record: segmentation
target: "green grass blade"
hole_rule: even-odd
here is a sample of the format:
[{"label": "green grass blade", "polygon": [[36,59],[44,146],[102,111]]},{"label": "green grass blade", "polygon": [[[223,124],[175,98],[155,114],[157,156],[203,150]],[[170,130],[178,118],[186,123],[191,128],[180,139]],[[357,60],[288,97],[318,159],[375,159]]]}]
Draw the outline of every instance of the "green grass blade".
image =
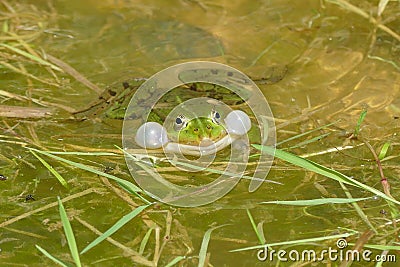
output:
[{"label": "green grass blade", "polygon": [[267,153],[292,164],[301,167],[305,169],[322,175],[342,183],[351,185],[356,187],[361,188],[374,194],[382,198],[394,203],[400,205],[399,201],[393,198],[388,196],[382,192],[374,188],[364,184],[358,181],[339,172],[321,165],[310,160],[302,158],[288,152],[279,149],[275,149],[271,147],[256,144],[252,144],[252,146]]},{"label": "green grass blade", "polygon": [[[392,245],[381,245],[369,244],[365,244],[364,243],[363,248],[369,248],[379,250],[391,250],[400,251],[400,246]],[[348,243],[349,246],[353,246],[356,244],[354,243]]]},{"label": "green grass blade", "polygon": [[49,164],[42,158],[35,153],[34,151],[30,150],[31,153],[47,168],[57,179],[64,187],[68,189],[68,185],[65,179]]},{"label": "green grass blade", "polygon": [[265,236],[263,228],[264,221],[262,221],[258,223],[256,228],[259,234],[262,239],[262,244],[265,244],[266,242]]},{"label": "green grass blade", "polygon": [[26,52],[18,48],[2,43],[0,45],[18,54],[30,59],[39,63],[40,64],[51,67],[52,69],[62,72],[64,71],[55,65],[36,56]]},{"label": "green grass blade", "polygon": [[329,204],[340,204],[353,203],[358,201],[362,201],[366,200],[371,199],[371,197],[368,197],[364,198],[354,198],[350,199],[346,198],[328,198],[314,199],[304,200],[286,201],[282,201],[276,200],[278,201],[274,201],[260,202],[263,204],[275,204],[282,205],[303,206],[311,206]]},{"label": "green grass blade", "polygon": [[86,247],[82,250],[81,254],[85,253],[92,248],[97,245],[105,239],[110,236],[117,231],[123,226],[139,214],[150,205],[144,205],[136,208],[136,209],[129,213],[125,215],[119,220],[110,228],[105,232],[93,241]]},{"label": "green grass blade", "polygon": [[127,187],[131,189],[132,192],[139,192],[143,191],[141,189],[130,182],[112,175],[98,170],[86,165],[68,160],[49,153],[44,151],[38,150],[33,148],[29,148],[27,149],[32,150],[39,153],[55,159],[66,163],[73,166],[105,177],[120,183]]},{"label": "green grass blade", "polygon": [[310,242],[317,242],[332,239],[346,238],[352,235],[358,234],[359,233],[355,231],[352,233],[347,233],[334,235],[318,237],[304,239],[287,241],[267,244],[254,246],[237,249],[229,251],[230,252],[236,252],[249,250],[260,249],[265,247],[280,246],[285,245],[302,244]]},{"label": "green grass blade", "polygon": [[182,260],[186,258],[185,256],[178,256],[175,258],[164,267],[171,267],[173,266]]},{"label": "green grass blade", "polygon": [[252,144],[252,146],[269,154],[275,153],[275,157],[279,158],[292,164],[314,172],[341,182],[355,186],[357,186],[350,178],[336,171],[323,166],[307,159],[302,158],[290,153],[279,149],[275,149],[271,147],[263,146],[256,144]]},{"label": "green grass blade", "polygon": [[383,145],[378,157],[380,159],[378,160],[383,160],[386,156],[388,150],[390,146],[390,142],[387,142]]},{"label": "green grass blade", "polygon": [[[153,203],[149,201],[135,191],[133,191],[131,187],[126,186],[126,184],[117,182],[121,188],[128,192],[129,193],[135,195],[141,199],[141,200],[147,204],[151,204]],[[150,196],[149,194],[146,195]]]},{"label": "green grass blade", "polygon": [[307,135],[311,133],[328,127],[335,124],[335,123],[339,121],[335,121],[335,122],[330,123],[316,128],[303,133],[297,135],[284,140],[277,143],[276,142],[276,146],[278,146],[289,141],[291,141],[301,137]]},{"label": "green grass blade", "polygon": [[142,255],[147,244],[150,236],[153,230],[153,228],[150,228],[145,235],[141,242],[139,249],[139,254]]},{"label": "green grass blade", "polygon": [[360,129],[361,125],[367,114],[367,110],[368,109],[364,108],[361,113],[357,122],[354,133],[354,136],[357,137],[360,131]]},{"label": "green grass blade", "polygon": [[[360,207],[357,202],[352,202],[354,203],[351,203],[357,213],[364,222],[373,230],[375,234],[378,234],[377,230],[375,228],[366,215]],[[340,183],[340,185],[345,193],[348,199],[354,199],[351,194],[347,187],[342,183]],[[387,202],[391,204],[393,203],[389,202]]]},{"label": "green grass blade", "polygon": [[250,209],[246,209],[248,217],[249,217],[250,221],[254,231],[255,231],[255,232],[260,243],[261,244],[265,244],[266,242],[264,235],[259,232],[254,220],[254,219],[251,214],[249,210]]},{"label": "green grass blade", "polygon": [[221,227],[225,226],[227,225],[219,225],[221,226],[214,227],[207,230],[203,237],[203,238],[199,254],[199,262],[198,267],[204,267],[206,257],[208,246],[210,239],[212,231]]},{"label": "green grass blade", "polygon": [[[246,179],[251,180],[258,179],[251,176],[236,174],[238,173],[232,173],[221,170],[216,169],[208,168],[203,169],[203,167],[180,161],[175,160],[171,160],[169,159],[168,161],[173,164],[192,168],[192,169],[197,170],[206,171],[217,174],[221,174],[228,175],[234,177],[239,177],[242,179]],[[135,161],[135,163],[152,176],[153,167],[150,167],[137,156],[137,154],[131,154],[128,152],[117,146],[118,150],[119,149],[126,155],[130,158]],[[263,182],[270,183],[278,184],[282,185],[282,183],[270,180],[263,179]],[[160,159],[153,156],[150,158],[155,159]]]},{"label": "green grass blade", "polygon": [[65,210],[61,200],[58,196],[59,211],[60,213],[61,220],[64,230],[68,244],[71,254],[71,255],[74,260],[77,267],[81,267],[81,264],[79,254],[77,247],[76,242],[72,228]]},{"label": "green grass blade", "polygon": [[68,151],[45,151],[48,153],[56,155],[67,155],[84,156],[117,156],[120,155],[115,153],[109,152],[86,152]]},{"label": "green grass blade", "polygon": [[314,142],[319,141],[324,138],[330,135],[330,133],[327,133],[320,135],[312,138],[308,140],[306,140],[297,144],[293,146],[289,147],[289,149],[291,149],[304,146]]},{"label": "green grass blade", "polygon": [[38,250],[43,253],[43,254],[54,262],[64,267],[71,267],[65,263],[52,255],[44,249],[37,245],[35,245]]}]

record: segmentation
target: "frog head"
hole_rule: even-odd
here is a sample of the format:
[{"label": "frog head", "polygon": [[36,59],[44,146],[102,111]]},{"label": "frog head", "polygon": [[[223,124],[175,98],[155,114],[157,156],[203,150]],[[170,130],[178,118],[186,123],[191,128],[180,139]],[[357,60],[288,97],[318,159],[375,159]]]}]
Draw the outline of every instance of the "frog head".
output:
[{"label": "frog head", "polygon": [[[220,150],[230,145],[235,140],[246,134],[251,129],[251,121],[247,114],[240,110],[233,110],[228,114],[224,120],[224,127],[220,123],[220,115],[217,111],[212,111],[210,117],[197,117],[192,119],[188,119],[182,115],[178,115],[175,119],[172,131],[168,131],[165,127],[158,123],[154,122],[147,122],[140,126],[137,131],[135,137],[136,142],[141,148],[155,149],[163,147],[166,152],[178,152],[182,151],[183,154],[194,155],[199,155],[205,151],[212,153],[216,150]],[[216,148],[212,143],[217,144]]]},{"label": "frog head", "polygon": [[207,117],[197,117],[189,120],[183,115],[178,115],[175,120],[174,125],[174,130],[177,134],[177,142],[192,145],[208,145],[212,142],[216,142],[226,135],[226,131],[224,127],[220,122],[221,117],[218,111],[212,110],[211,114]]}]

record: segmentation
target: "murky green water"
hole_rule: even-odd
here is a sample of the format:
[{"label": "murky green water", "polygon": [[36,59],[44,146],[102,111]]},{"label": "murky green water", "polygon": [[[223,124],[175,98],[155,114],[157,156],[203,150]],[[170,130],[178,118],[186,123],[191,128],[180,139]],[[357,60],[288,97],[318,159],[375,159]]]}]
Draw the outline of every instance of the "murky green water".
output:
[{"label": "murky green water", "polygon": [[[378,152],[385,142],[389,142],[388,159],[382,162],[384,172],[390,183],[392,196],[399,198],[399,175],[400,57],[400,39],[381,28],[377,28],[366,18],[326,1],[186,1],[106,1],[100,4],[95,1],[17,1],[0,2],[1,22],[22,36],[35,35],[24,40],[40,53],[46,53],[63,60],[101,88],[135,77],[148,77],[168,66],[194,60],[208,60],[227,64],[240,70],[255,79],[269,77],[278,69],[288,69],[282,80],[260,87],[268,101],[276,119],[278,142],[323,125],[337,121],[334,126],[284,144],[279,148],[288,148],[320,134],[331,133],[322,140],[290,149],[295,154],[304,155],[346,145],[355,147],[339,152],[326,153],[310,159],[354,177],[360,181],[381,190],[379,173],[370,151],[359,141],[346,139],[346,133],[353,132],[360,112],[367,106],[368,112],[360,133]],[[54,266],[33,245],[39,245],[63,260],[72,262],[60,222],[57,205],[29,215],[29,213],[56,201],[56,196],[65,197],[85,192],[64,204],[71,219],[80,250],[97,237],[85,222],[103,232],[133,208],[115,190],[95,175],[46,158],[69,183],[70,189],[65,189],[54,177],[25,147],[36,147],[41,149],[73,151],[116,151],[115,145],[121,145],[122,121],[102,119],[79,121],[62,108],[53,106],[51,117],[39,120],[0,118],[1,136],[0,173],[9,179],[0,181],[1,198],[0,266]],[[280,185],[266,183],[254,193],[248,193],[248,181],[242,181],[228,195],[214,203],[198,208],[178,208],[160,204],[129,223],[111,237],[122,245],[136,251],[153,221],[160,229],[160,243],[169,228],[168,240],[161,251],[158,266],[164,266],[177,256],[188,256],[177,266],[196,266],[203,236],[212,226],[227,225],[214,231],[208,248],[210,266],[275,266],[276,262],[259,262],[256,250],[232,253],[231,250],[259,244],[245,209],[250,209],[256,223],[262,222],[266,241],[270,243],[322,236],[345,232],[337,227],[354,229],[361,234],[348,240],[354,243],[363,232],[369,229],[352,206],[343,204],[308,207],[281,206],[258,204],[262,201],[346,197],[338,183],[277,160],[267,178],[284,184]],[[69,75],[57,72],[57,79],[46,68],[20,57],[2,59],[0,70],[0,90],[18,95],[66,106],[78,110],[99,97]],[[379,232],[366,243],[385,245],[396,240],[396,228],[381,225],[391,220],[390,210],[385,201],[379,199],[360,202],[360,206]],[[85,266],[140,266],[128,251],[105,241],[81,257]],[[94,166],[101,170],[111,166],[113,175],[132,181],[123,157],[75,157],[69,159]],[[399,34],[400,3],[391,0],[382,16],[382,23]],[[1,105],[38,106],[31,100],[24,100],[1,93]],[[376,17],[377,1],[353,1],[359,8]],[[18,67],[23,66],[30,73],[46,81],[41,82],[4,67],[3,61]],[[142,256],[152,262],[156,249],[154,230]],[[336,239],[296,248],[320,250],[335,246]],[[352,197],[369,197],[371,193],[349,187]],[[4,25],[1,42],[14,45],[16,40],[7,40]],[[338,262],[324,261],[314,266],[339,266]],[[280,262],[278,266],[291,266],[294,262]],[[139,199],[131,196],[132,203],[142,204]],[[0,56],[10,51],[1,46]],[[187,179],[205,179],[194,174]],[[24,199],[31,193],[35,201]],[[23,19],[15,19],[13,12]],[[15,217],[16,222],[6,223]],[[355,262],[353,266],[365,266]]]}]

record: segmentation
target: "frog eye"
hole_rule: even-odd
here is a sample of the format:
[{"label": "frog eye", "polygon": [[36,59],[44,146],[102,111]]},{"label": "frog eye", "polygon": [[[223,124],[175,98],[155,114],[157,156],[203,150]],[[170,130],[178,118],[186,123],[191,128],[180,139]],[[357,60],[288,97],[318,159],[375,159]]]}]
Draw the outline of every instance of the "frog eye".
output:
[{"label": "frog eye", "polygon": [[212,110],[211,113],[211,119],[212,119],[214,123],[219,124],[220,122],[221,116],[219,112],[215,110]]},{"label": "frog eye", "polygon": [[175,119],[174,128],[175,130],[179,130],[185,127],[187,122],[187,121],[184,115],[180,115]]}]

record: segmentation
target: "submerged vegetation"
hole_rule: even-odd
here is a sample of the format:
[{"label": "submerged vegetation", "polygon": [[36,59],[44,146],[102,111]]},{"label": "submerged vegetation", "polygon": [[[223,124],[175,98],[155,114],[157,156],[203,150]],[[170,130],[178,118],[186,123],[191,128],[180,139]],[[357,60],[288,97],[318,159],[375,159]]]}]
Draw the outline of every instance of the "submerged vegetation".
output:
[{"label": "submerged vegetation", "polygon": [[[276,115],[278,141],[276,150],[252,142],[250,163],[244,178],[233,191],[217,202],[203,207],[185,208],[171,207],[158,202],[134,183],[124,161],[124,152],[120,149],[121,121],[109,119],[99,113],[89,119],[75,115],[101,101],[111,106],[113,93],[108,86],[118,80],[147,77],[154,71],[181,61],[181,58],[153,65],[152,53],[164,49],[151,44],[136,43],[134,57],[144,57],[148,64],[136,68],[134,72],[106,75],[110,68],[118,65],[128,51],[117,51],[107,58],[111,47],[104,48],[104,60],[100,59],[94,65],[82,63],[89,58],[94,62],[85,48],[102,40],[109,42],[118,38],[111,33],[129,26],[129,16],[111,16],[97,25],[95,37],[82,38],[77,31],[87,34],[80,24],[58,11],[63,8],[73,17],[71,10],[51,1],[43,1],[40,7],[25,1],[0,1],[0,76],[0,117],[1,125],[0,182],[2,213],[0,224],[0,266],[26,265],[33,266],[51,265],[53,261],[62,266],[137,266],[244,266],[266,266],[257,256],[262,248],[302,251],[307,248],[320,252],[329,247],[338,248],[339,240],[345,240],[347,248],[359,251],[370,249],[376,255],[398,257],[399,245],[399,140],[399,61],[399,2],[380,0],[377,7],[365,0],[360,4],[342,0],[312,1],[312,7],[297,23],[278,14],[284,11],[277,0],[276,11],[270,15],[281,27],[280,35],[254,43],[257,51],[244,51],[250,55],[235,54],[235,42],[244,46],[239,37],[217,26],[203,25],[210,33],[207,37],[219,46],[211,59],[224,63],[233,63],[261,81],[271,81],[278,70],[284,70],[285,77],[260,85]],[[261,150],[275,154],[275,162],[265,183],[256,193],[247,193],[247,185]],[[267,12],[265,6],[252,9],[243,3],[235,8],[203,1],[188,1],[187,5],[201,14],[212,14],[225,9],[238,14],[246,11],[258,24],[258,12]],[[155,154],[152,160],[171,182],[201,180],[208,174],[221,172],[219,168],[210,167],[201,175],[182,173],[161,164],[163,158]],[[353,260],[334,261],[326,258],[319,263],[334,266],[349,266]],[[274,66],[265,71],[266,55],[285,62],[280,66]],[[123,13],[134,4],[128,1],[124,8],[105,2],[116,13]],[[278,42],[284,46],[289,43],[296,54],[289,58],[286,52],[278,50]],[[156,10],[144,4],[137,9],[151,17]],[[344,17],[353,17],[349,32],[339,20]],[[295,266],[312,266],[313,260],[303,260],[290,263]],[[217,157],[217,167],[225,165],[227,159]],[[184,11],[180,11],[182,23],[189,23]],[[276,259],[272,262],[277,266],[287,266],[285,262]],[[384,98],[379,90],[381,86],[390,93]],[[91,3],[100,14],[105,8]],[[78,46],[83,52],[79,55],[72,55]],[[356,45],[352,46],[353,35],[360,39]],[[179,27],[180,24],[168,23],[164,27]],[[135,160],[142,162],[141,154],[134,154]],[[224,19],[235,21],[237,14]],[[104,102],[104,92],[111,97]],[[144,168],[152,168],[144,161]],[[197,33],[203,38],[204,30]],[[190,53],[177,49],[178,53]]]}]

